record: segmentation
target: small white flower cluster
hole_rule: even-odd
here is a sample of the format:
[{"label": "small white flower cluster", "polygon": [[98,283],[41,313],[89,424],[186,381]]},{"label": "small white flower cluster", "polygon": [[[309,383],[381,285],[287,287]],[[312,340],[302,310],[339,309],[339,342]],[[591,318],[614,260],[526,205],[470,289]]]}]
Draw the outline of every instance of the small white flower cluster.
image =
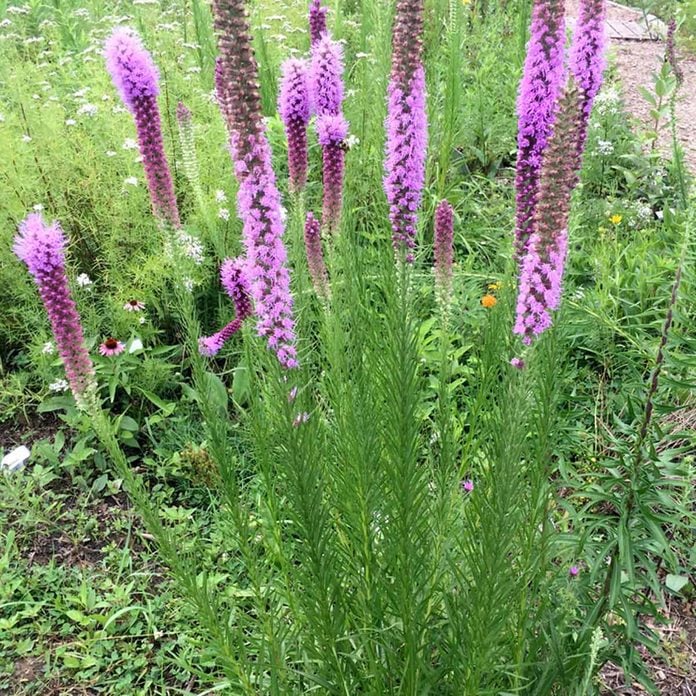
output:
[{"label": "small white flower cluster", "polygon": [[612,142],[607,140],[603,140],[599,139],[596,143],[597,153],[602,156],[608,156],[612,155],[614,151],[614,147]]},{"label": "small white flower cluster", "polygon": [[95,116],[98,111],[98,107],[95,105],[90,103],[86,103],[78,108],[77,113],[78,116],[84,115],[90,117]]},{"label": "small white flower cluster", "polygon": [[68,390],[69,386],[68,382],[64,379],[59,379],[52,383],[48,387],[51,392],[63,392]]},{"label": "small white flower cluster", "polygon": [[643,202],[638,202],[636,205],[636,213],[639,219],[643,221],[647,221],[653,218],[653,210],[651,206],[647,203]]},{"label": "small white flower cluster", "polygon": [[92,279],[85,273],[80,273],[76,278],[76,282],[80,287],[87,288],[94,284],[93,283]]},{"label": "small white flower cluster", "polygon": [[197,264],[199,265],[203,263],[204,257],[204,251],[203,246],[199,240],[193,236],[183,231],[178,231],[178,239],[183,253]]},{"label": "small white flower cluster", "polygon": [[218,211],[218,217],[224,221],[228,221],[230,217],[230,213],[229,209],[225,208],[220,208]]},{"label": "small white flower cluster", "polygon": [[594,106],[598,115],[618,114],[621,100],[620,92],[617,87],[612,85],[601,90],[594,99]]}]

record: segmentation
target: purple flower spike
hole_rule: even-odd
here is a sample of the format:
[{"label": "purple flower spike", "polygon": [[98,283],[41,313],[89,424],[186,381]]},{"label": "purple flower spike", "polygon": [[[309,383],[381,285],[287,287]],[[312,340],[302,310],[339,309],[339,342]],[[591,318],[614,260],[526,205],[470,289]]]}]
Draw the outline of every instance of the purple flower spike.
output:
[{"label": "purple flower spike", "polygon": [[176,228],[180,228],[180,220],[171,176],[163,144],[160,114],[157,103],[158,87],[158,73],[150,54],[143,46],[138,34],[125,28],[117,28],[106,42],[105,53],[107,68],[125,104],[134,118],[153,211],[156,217]]},{"label": "purple flower spike", "polygon": [[220,54],[216,80],[217,90],[230,135],[230,147],[239,185],[236,209],[243,223],[243,237],[248,261],[247,274],[258,317],[257,332],[267,339],[268,345],[276,354],[281,365],[286,368],[297,367],[292,301],[286,250],[282,240],[284,232],[280,197],[271,163],[271,151],[264,130],[256,62],[252,51],[250,33],[243,0],[213,0],[213,10]]},{"label": "purple flower spike", "polygon": [[19,233],[15,238],[13,251],[27,266],[35,281],[50,321],[56,344],[66,372],[66,376],[78,406],[82,408],[96,408],[96,382],[93,366],[84,342],[84,337],[79,315],[71,295],[65,270],[64,251],[66,243],[65,236],[57,220],[48,226],[39,213],[31,213],[19,226]]},{"label": "purple flower spike", "polygon": [[582,119],[578,143],[578,149],[581,153],[584,148],[588,125],[593,102],[601,86],[603,74],[605,67],[606,38],[604,29],[606,10],[606,0],[581,0],[579,7],[579,13],[571,46],[569,62],[570,70],[580,90],[581,97]]},{"label": "purple flower spike", "polygon": [[342,144],[348,133],[348,125],[342,113],[343,91],[343,63],[341,46],[332,40],[326,32],[319,42],[313,47],[310,79],[312,102],[317,115],[316,127],[318,139],[322,146],[323,162],[323,192],[322,227],[330,232],[334,232],[339,228],[341,211],[345,153]]},{"label": "purple flower spike", "polygon": [[398,0],[396,8],[393,33],[392,69],[388,91],[388,112],[386,124],[387,135],[384,186],[389,204],[393,243],[396,253],[405,253],[406,262],[413,262],[418,210],[425,179],[425,163],[427,144],[427,118],[425,104],[425,75],[421,60],[423,21],[423,0]]},{"label": "purple flower spike", "polygon": [[236,315],[234,320],[213,335],[200,338],[198,343],[200,353],[205,356],[211,357],[217,354],[227,340],[237,332],[245,319],[251,315],[252,311],[244,265],[240,259],[226,259],[221,266],[220,276],[223,287],[228,295],[234,302]]},{"label": "purple flower spike", "polygon": [[309,17],[310,39],[312,47],[318,43],[327,30],[326,17],[329,8],[321,6],[321,0],[311,0],[309,8]]},{"label": "purple flower spike", "polygon": [[288,162],[291,190],[297,192],[303,189],[307,180],[307,127],[310,117],[310,100],[308,70],[307,62],[296,59],[289,59],[283,63],[279,99],[279,112],[284,124],[288,142]]},{"label": "purple flower spike", "polygon": [[310,211],[307,215],[305,226],[305,243],[308,267],[316,293],[323,300],[328,300],[330,296],[328,273],[325,264],[322,249],[320,223]]},{"label": "purple flower spike", "polygon": [[317,116],[316,127],[318,140],[322,147],[323,165],[323,190],[322,227],[330,233],[336,232],[339,227],[343,201],[343,188],[345,161],[345,150],[343,146],[343,142],[348,133],[348,124],[342,115]]},{"label": "purple flower spike", "polygon": [[579,567],[575,565],[574,565],[569,568],[569,575],[574,578],[578,576],[580,571]]},{"label": "purple flower spike", "polygon": [[453,254],[453,209],[447,200],[443,200],[438,204],[435,214],[434,237],[435,275],[440,303],[446,309],[451,298],[452,280]]},{"label": "purple flower spike", "polygon": [[510,361],[510,365],[516,369],[521,370],[525,369],[525,364],[524,360],[518,357],[513,357]]},{"label": "purple flower spike", "polygon": [[225,259],[220,270],[220,275],[221,283],[225,291],[233,301],[235,306],[235,310],[238,318],[245,319],[252,315],[252,308],[249,293],[249,288],[246,273],[246,268],[244,262],[240,259]]},{"label": "purple flower spike", "polygon": [[469,493],[473,491],[474,489],[474,484],[472,480],[471,479],[467,479],[461,482],[461,486],[464,492]]},{"label": "purple flower spike", "polygon": [[513,331],[522,336],[525,344],[530,344],[535,337],[551,326],[551,311],[557,309],[560,302],[563,274],[568,242],[567,226],[572,192],[577,180],[579,157],[576,147],[581,126],[581,96],[571,78],[560,99],[554,127],[543,156],[534,224],[535,230],[529,239],[526,254],[522,261],[518,293],[516,321]]},{"label": "purple flower spike", "polygon": [[677,27],[675,18],[673,16],[668,23],[666,41],[665,58],[671,67],[678,86],[682,85],[684,78],[683,70],[677,59],[675,44],[675,35]]},{"label": "purple flower spike", "polygon": [[556,102],[562,87],[564,76],[564,55],[565,37],[564,0],[534,0],[530,35],[523,75],[520,85],[517,107],[518,113],[518,149],[516,171],[516,220],[515,239],[516,255],[519,261],[524,255],[531,235],[534,229],[534,220],[539,184],[539,174],[543,152],[552,129]]},{"label": "purple flower spike", "polygon": [[343,52],[340,44],[332,40],[329,34],[325,33],[319,42],[312,49],[312,57],[310,75],[310,81],[313,107],[317,115],[337,115],[341,112],[344,95],[343,76]]},{"label": "purple flower spike", "polygon": [[115,29],[106,43],[105,52],[107,68],[122,99],[130,111],[135,114],[140,106],[141,100],[156,98],[159,93],[159,73],[149,52],[144,48],[140,38],[137,33],[129,29],[121,27]]}]

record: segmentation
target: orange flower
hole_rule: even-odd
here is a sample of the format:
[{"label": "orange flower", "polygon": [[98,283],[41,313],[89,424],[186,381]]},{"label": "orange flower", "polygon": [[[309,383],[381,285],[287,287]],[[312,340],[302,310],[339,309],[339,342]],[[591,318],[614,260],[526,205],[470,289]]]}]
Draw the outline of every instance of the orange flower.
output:
[{"label": "orange flower", "polygon": [[494,307],[497,303],[496,297],[491,294],[485,294],[481,299],[481,304],[486,308],[490,308]]}]

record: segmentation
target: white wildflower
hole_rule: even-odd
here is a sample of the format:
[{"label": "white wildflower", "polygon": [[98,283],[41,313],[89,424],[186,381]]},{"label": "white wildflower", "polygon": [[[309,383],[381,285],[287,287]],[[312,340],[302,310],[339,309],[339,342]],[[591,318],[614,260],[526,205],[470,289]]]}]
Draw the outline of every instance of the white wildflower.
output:
[{"label": "white wildflower", "polygon": [[89,117],[93,117],[98,112],[98,108],[95,104],[86,103],[79,107],[77,111],[77,115],[85,115]]},{"label": "white wildflower", "polygon": [[56,349],[54,343],[51,341],[45,342],[42,348],[42,354],[48,355],[52,355],[54,354]]},{"label": "white wildflower", "polygon": [[137,177],[133,176],[124,179],[124,185],[129,186],[138,186],[138,181]]},{"label": "white wildflower", "polygon": [[614,153],[614,147],[612,141],[602,140],[597,140],[597,152],[603,156],[608,156]]},{"label": "white wildflower", "polygon": [[76,283],[81,287],[87,287],[92,285],[93,283],[92,279],[85,273],[80,273],[76,278]]},{"label": "white wildflower", "polygon": [[49,390],[53,392],[62,392],[66,391],[69,387],[68,382],[64,379],[59,379],[49,385]]},{"label": "white wildflower", "polygon": [[230,213],[229,209],[225,208],[220,208],[218,212],[218,217],[223,220],[228,221],[230,217]]}]

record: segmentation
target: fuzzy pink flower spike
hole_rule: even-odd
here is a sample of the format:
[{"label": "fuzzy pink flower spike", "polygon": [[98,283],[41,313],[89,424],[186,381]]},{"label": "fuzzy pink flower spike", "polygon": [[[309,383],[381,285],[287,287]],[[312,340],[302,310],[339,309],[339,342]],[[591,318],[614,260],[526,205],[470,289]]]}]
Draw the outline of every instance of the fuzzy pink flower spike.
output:
[{"label": "fuzzy pink flower spike", "polygon": [[49,318],[58,350],[63,363],[71,390],[79,406],[83,408],[95,407],[96,382],[93,365],[86,348],[80,318],[71,295],[65,270],[64,251],[66,243],[65,236],[57,220],[48,226],[39,213],[32,213],[20,224],[13,248],[14,253],[26,264],[35,281]]}]

